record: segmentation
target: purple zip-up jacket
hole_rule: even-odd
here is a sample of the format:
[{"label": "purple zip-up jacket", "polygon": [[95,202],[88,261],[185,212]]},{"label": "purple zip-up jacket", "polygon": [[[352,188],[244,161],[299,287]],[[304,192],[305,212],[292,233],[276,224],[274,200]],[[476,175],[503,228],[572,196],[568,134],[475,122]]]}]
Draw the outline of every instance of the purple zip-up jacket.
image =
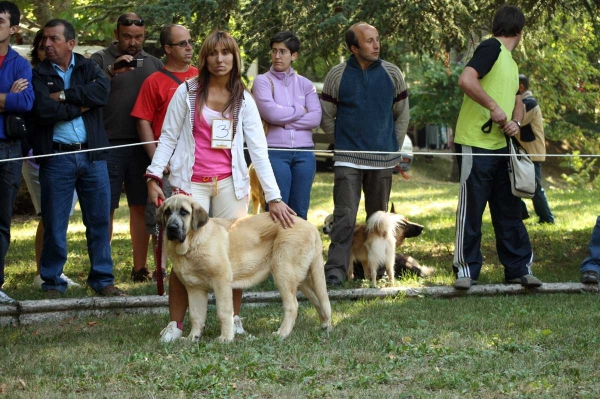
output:
[{"label": "purple zip-up jacket", "polygon": [[[270,124],[267,140],[268,147],[275,148],[294,148],[313,147],[312,130],[320,125],[322,113],[319,99],[315,88],[311,81],[299,75],[291,68],[288,74],[276,71],[271,67],[270,71],[255,78],[252,92],[259,110],[260,116]],[[269,79],[273,82],[273,91]]]}]

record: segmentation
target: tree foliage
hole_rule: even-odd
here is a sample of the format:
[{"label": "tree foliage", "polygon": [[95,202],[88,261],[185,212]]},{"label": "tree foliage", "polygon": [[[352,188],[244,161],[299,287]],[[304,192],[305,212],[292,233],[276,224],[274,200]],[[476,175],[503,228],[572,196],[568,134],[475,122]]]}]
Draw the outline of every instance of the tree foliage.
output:
[{"label": "tree foliage", "polygon": [[[505,1],[445,0],[411,1],[383,0],[290,0],[283,2],[268,0],[195,0],[188,2],[161,0],[134,1],[110,0],[95,3],[88,0],[17,0],[29,22],[34,26],[42,26],[49,18],[60,17],[73,21],[80,35],[80,43],[110,43],[115,21],[120,14],[133,10],[141,14],[146,21],[149,38],[157,38],[161,26],[170,23],[180,23],[190,27],[193,36],[201,39],[214,28],[230,30],[238,39],[247,65],[256,60],[261,71],[269,67],[268,44],[270,36],[281,30],[293,30],[303,43],[299,59],[295,64],[295,69],[314,80],[322,80],[330,68],[349,53],[344,44],[344,33],[352,23],[365,21],[377,27],[382,40],[381,57],[400,66],[408,77],[414,121],[454,125],[462,99],[456,80],[466,61],[480,40],[490,33],[493,14]],[[515,54],[521,70],[530,75],[533,87],[553,133],[560,136],[579,127],[573,120],[578,121],[588,129],[596,123],[594,111],[598,103],[598,62],[600,30],[600,0],[518,0],[512,3],[520,6],[527,18],[525,37]]]}]

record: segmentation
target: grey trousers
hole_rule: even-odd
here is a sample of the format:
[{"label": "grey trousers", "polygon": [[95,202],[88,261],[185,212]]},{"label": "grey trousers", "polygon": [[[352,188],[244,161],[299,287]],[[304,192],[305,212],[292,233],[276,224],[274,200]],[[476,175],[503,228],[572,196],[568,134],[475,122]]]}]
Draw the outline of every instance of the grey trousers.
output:
[{"label": "grey trousers", "polygon": [[326,276],[335,276],[344,282],[348,268],[352,242],[361,195],[361,188],[365,198],[366,220],[377,211],[387,211],[392,182],[392,168],[369,170],[340,166],[334,166],[334,220],[331,235],[331,242],[328,253],[328,259],[325,266]]}]

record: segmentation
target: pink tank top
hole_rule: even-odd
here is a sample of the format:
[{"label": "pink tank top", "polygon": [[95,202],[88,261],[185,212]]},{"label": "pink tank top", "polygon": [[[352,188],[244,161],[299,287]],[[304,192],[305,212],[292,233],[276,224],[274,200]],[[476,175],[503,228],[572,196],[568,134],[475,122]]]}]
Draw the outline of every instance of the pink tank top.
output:
[{"label": "pink tank top", "polygon": [[[224,119],[222,113],[212,110],[205,106],[203,106],[201,114],[197,108],[194,120],[193,131],[195,142],[195,162],[193,168],[192,182],[202,183],[205,182],[212,182],[214,179],[221,180],[232,175],[232,157],[230,149],[215,149],[211,148],[211,141],[212,123],[214,119]],[[230,114],[226,114],[227,119]]]}]

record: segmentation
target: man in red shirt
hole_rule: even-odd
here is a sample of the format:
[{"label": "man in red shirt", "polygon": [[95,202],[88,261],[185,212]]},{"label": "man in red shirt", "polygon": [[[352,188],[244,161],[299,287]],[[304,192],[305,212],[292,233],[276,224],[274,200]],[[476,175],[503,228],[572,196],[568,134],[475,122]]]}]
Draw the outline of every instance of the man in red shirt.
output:
[{"label": "man in red shirt", "polygon": [[[160,40],[161,46],[166,54],[167,60],[163,68],[149,76],[144,82],[141,88],[136,102],[130,116],[136,117],[139,136],[142,142],[151,142],[159,139],[164,119],[169,103],[177,88],[186,79],[198,75],[198,70],[191,63],[195,41],[191,40],[189,29],[180,25],[167,25],[161,31]],[[145,149],[150,158],[152,158],[157,145],[156,143],[145,144]]]},{"label": "man in red shirt", "polygon": [[[166,54],[167,60],[163,68],[146,78],[140,90],[131,114],[137,121],[138,134],[141,142],[149,142],[144,147],[151,160],[158,144],[152,142],[159,139],[166,112],[172,97],[179,85],[189,78],[198,75],[198,70],[191,65],[193,53],[194,42],[191,38],[189,30],[182,25],[167,25],[161,31],[160,40],[161,46]],[[155,205],[149,202],[146,207],[145,220],[148,233],[152,235],[154,245],[156,245],[155,226],[154,216],[156,210]],[[168,184],[168,167],[163,179],[164,185]],[[170,187],[165,187],[165,193],[170,196]]]}]

